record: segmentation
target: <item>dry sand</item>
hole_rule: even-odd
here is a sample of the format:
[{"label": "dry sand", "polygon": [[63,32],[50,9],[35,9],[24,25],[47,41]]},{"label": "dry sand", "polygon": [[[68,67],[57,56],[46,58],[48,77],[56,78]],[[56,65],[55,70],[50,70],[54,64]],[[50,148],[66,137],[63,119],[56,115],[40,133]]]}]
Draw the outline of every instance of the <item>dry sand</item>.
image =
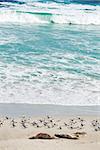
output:
[{"label": "dry sand", "polygon": [[[51,117],[49,118],[48,116],[42,117],[35,117],[37,118],[29,117],[22,116],[18,118],[16,118],[0,117],[0,150],[68,150],[100,150],[100,117],[94,116],[85,116],[77,117],[69,116],[71,117],[66,116],[60,117]],[[47,133],[52,136],[54,136],[54,134],[68,134],[72,136],[76,132],[86,132],[86,134],[84,135],[80,135],[78,140],[68,139],[58,139],[60,138],[44,140],[42,139],[30,139],[28,138],[37,135],[35,134],[42,133]]]}]

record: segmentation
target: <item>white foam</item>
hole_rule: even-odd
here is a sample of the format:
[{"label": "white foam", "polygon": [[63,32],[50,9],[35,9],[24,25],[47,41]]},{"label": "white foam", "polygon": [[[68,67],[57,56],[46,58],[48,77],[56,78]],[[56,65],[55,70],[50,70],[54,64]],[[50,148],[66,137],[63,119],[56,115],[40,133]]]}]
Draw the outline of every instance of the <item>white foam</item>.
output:
[{"label": "white foam", "polygon": [[[34,65],[32,61],[32,66],[20,65],[25,63],[23,58],[27,58],[31,62],[33,58],[37,60],[41,60],[41,56],[27,53],[29,55],[23,53],[22,55],[20,54],[21,59],[17,64],[17,58],[19,54],[15,54],[13,57],[14,62],[12,64],[2,63],[7,59],[3,56],[4,60],[2,61],[0,58],[0,102],[5,103],[21,103],[44,104],[50,104],[73,105],[100,105],[100,84],[99,80],[95,79],[95,73],[97,78],[98,78],[100,70],[100,61],[94,58],[87,56],[80,56],[76,54],[66,54],[54,53],[51,57],[47,54],[41,55],[46,58],[50,60],[49,64],[43,63],[38,61]],[[15,23],[22,23],[26,24],[33,23],[31,24],[40,23],[50,23],[50,22],[66,24],[68,23],[79,24],[93,24],[100,25],[100,6],[72,5],[68,5],[54,4],[56,3],[50,4],[43,4],[39,3],[35,4],[36,8],[31,5],[30,4],[23,6],[17,7],[13,6],[9,9],[2,8],[0,12],[0,23],[8,23],[6,22]],[[51,68],[55,67],[56,68],[58,64],[63,68],[67,70],[67,66],[69,67],[68,69],[79,68],[83,70],[83,74],[80,75],[74,72],[74,74],[68,73],[68,71],[54,71],[53,69],[49,70],[45,69],[45,67]],[[10,36],[7,40],[6,38],[2,36],[2,32],[1,34],[0,45],[16,42],[20,43],[19,37]],[[26,13],[23,13],[29,11],[33,13],[36,12],[51,13],[48,19],[44,16]],[[81,62],[80,59],[78,64],[70,63],[70,60],[76,60],[80,57],[82,57]],[[90,65],[83,62],[85,61],[95,62],[95,65]],[[87,76],[88,72],[90,75],[94,75],[94,78]],[[58,60],[59,54],[63,59]],[[86,40],[82,39],[82,42],[86,44]],[[94,9],[94,11],[90,10],[90,11],[83,9]],[[38,37],[32,37],[32,41]],[[5,52],[0,55],[5,55]],[[20,10],[21,12],[17,12]],[[78,42],[77,40],[77,44],[79,44]],[[67,37],[70,38],[72,37]],[[7,58],[7,53],[6,56]]]},{"label": "white foam", "polygon": [[39,18],[33,15],[29,14],[22,14],[24,13],[21,14],[17,13],[14,11],[10,11],[6,10],[8,11],[2,11],[0,14],[0,23],[25,23],[23,24],[32,23],[30,24],[39,23],[47,23],[47,21],[39,19]]},{"label": "white foam", "polygon": [[98,16],[95,14],[84,14],[80,13],[82,14],[78,14],[70,16],[60,15],[56,15],[52,17],[52,21],[55,23],[62,24],[77,24],[90,25],[88,24],[96,25],[100,25],[100,18],[99,14]]},{"label": "white foam", "polygon": [[[5,23],[9,22],[16,23],[33,23],[31,24],[40,23],[52,23],[50,22],[61,24],[81,24],[90,25],[88,24],[100,25],[100,6],[79,5],[73,4],[68,5],[53,3],[44,3],[35,2],[26,4],[19,6],[21,5],[11,5],[11,7],[5,8],[0,8],[1,9],[0,16],[0,23],[5,22]],[[47,14],[52,14],[51,16]],[[39,16],[38,14],[39,12]],[[46,16],[45,14],[46,12]],[[35,13],[37,14],[34,14]]]},{"label": "white foam", "polygon": [[[57,71],[42,69],[44,65],[45,64],[39,63],[36,64],[38,65],[26,66],[15,64],[8,64],[0,63],[0,71],[1,75],[0,82],[0,102],[3,103],[22,103],[43,104],[51,104],[72,105],[99,105],[100,103],[100,91],[99,86],[100,88],[100,82],[97,80],[83,75],[80,76],[76,74],[72,74],[65,71]],[[63,58],[63,63],[65,59],[66,60],[76,57],[74,55],[70,56],[64,55]],[[80,64],[83,70],[84,69],[88,67]],[[99,69],[94,66],[94,70],[96,73]],[[48,67],[51,67],[55,65],[51,63],[52,64],[47,64]],[[32,55],[31,53],[31,57],[33,57]]]}]

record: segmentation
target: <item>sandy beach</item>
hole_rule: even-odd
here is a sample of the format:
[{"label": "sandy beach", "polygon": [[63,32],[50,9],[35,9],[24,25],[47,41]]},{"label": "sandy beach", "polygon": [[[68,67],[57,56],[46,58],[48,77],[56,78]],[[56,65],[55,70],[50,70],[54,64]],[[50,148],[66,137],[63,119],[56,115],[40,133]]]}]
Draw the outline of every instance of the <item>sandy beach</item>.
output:
[{"label": "sandy beach", "polygon": [[[20,116],[9,116],[9,114],[7,115],[1,115],[0,118],[0,150],[34,150],[50,150],[48,149],[57,150],[63,150],[67,149],[72,150],[95,150],[93,149],[99,150],[100,148],[100,116],[98,115],[83,115],[83,116],[79,114],[79,115],[53,115],[55,116],[48,115],[44,115],[36,116],[32,115],[26,116],[21,114]],[[53,136],[53,139],[39,139],[38,135],[39,135],[39,133],[48,135],[52,138]],[[62,138],[57,137],[57,135],[64,136],[66,135],[66,138],[62,137]],[[34,137],[38,137],[38,138],[34,139],[29,139]]]},{"label": "sandy beach", "polygon": [[100,0],[0,0],[0,150],[100,150]]}]

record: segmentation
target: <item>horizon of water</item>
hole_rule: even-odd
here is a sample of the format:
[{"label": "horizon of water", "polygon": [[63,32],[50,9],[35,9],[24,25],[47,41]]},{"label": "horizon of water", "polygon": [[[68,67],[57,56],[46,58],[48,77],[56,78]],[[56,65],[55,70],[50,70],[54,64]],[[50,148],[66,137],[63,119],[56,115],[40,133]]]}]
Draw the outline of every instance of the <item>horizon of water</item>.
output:
[{"label": "horizon of water", "polygon": [[100,5],[99,0],[95,2],[89,0],[79,1],[48,1],[44,0],[40,1],[27,0],[18,2],[16,1],[4,2],[0,2],[0,103],[24,103],[39,104],[74,105],[100,105]]}]

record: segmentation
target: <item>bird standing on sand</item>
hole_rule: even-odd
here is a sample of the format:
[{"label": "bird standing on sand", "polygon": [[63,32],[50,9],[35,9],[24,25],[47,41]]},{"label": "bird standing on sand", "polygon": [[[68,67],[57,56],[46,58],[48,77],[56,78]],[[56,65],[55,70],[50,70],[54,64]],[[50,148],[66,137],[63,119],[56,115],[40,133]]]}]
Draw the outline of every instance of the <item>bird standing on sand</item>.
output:
[{"label": "bird standing on sand", "polygon": [[16,127],[16,123],[18,122],[14,121],[14,119],[12,119],[11,122],[11,124],[13,128]]},{"label": "bird standing on sand", "polygon": [[23,128],[27,128],[26,124],[26,120],[21,120],[21,124]]}]

